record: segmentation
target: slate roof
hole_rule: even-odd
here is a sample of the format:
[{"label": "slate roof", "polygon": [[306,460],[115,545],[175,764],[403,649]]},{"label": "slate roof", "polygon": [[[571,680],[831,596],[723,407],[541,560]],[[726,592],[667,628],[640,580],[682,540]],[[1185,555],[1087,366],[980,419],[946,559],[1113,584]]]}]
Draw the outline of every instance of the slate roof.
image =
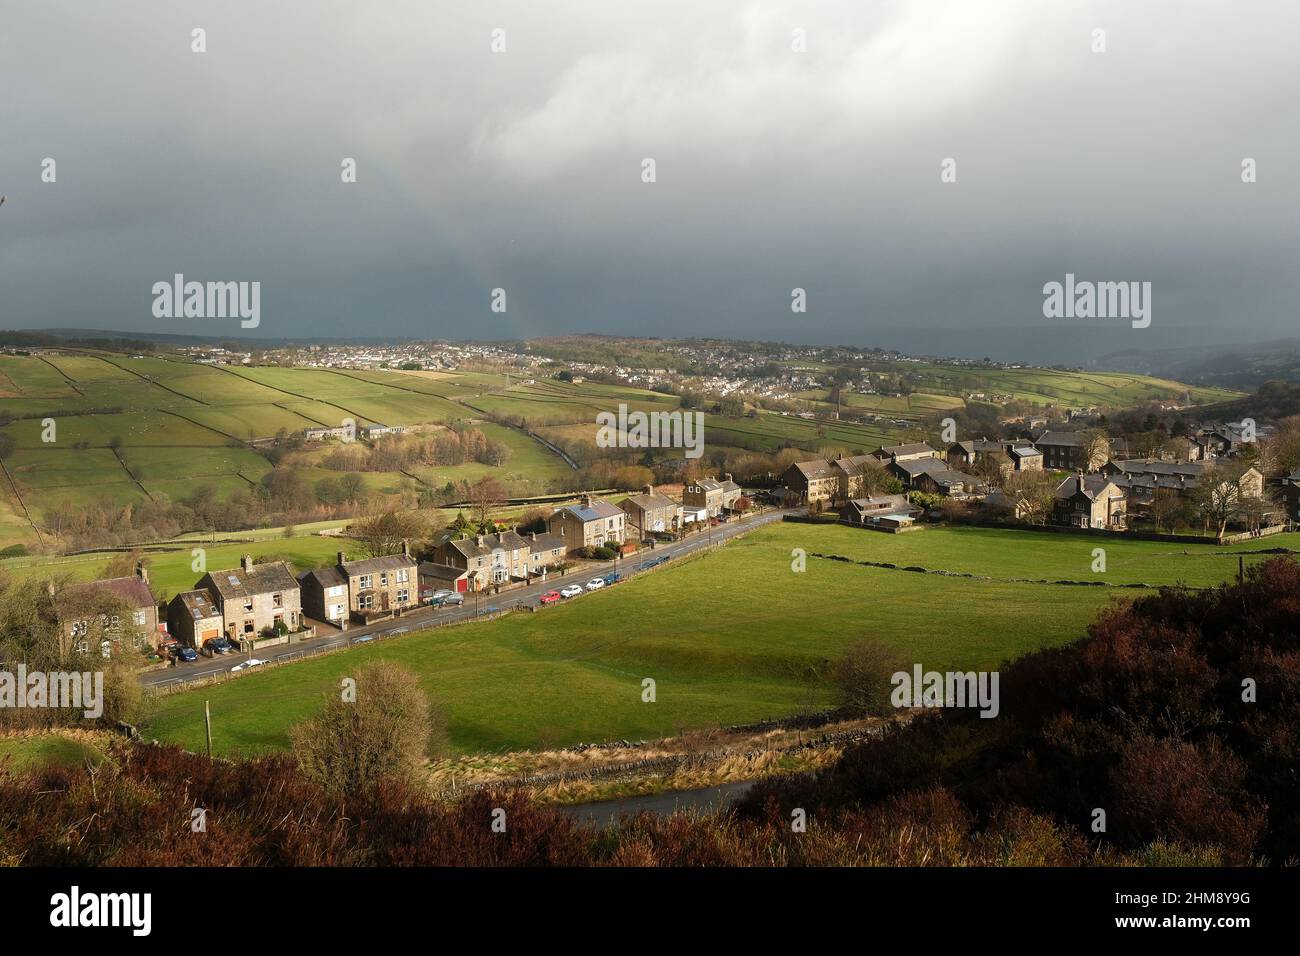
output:
[{"label": "slate roof", "polygon": [[1081,476],[1077,475],[1070,476],[1063,480],[1056,490],[1055,497],[1059,499],[1069,499],[1081,492],[1090,500],[1095,500],[1105,490],[1106,486],[1113,483],[1111,479],[1105,475],[1093,473]]},{"label": "slate roof", "polygon": [[323,590],[333,587],[346,585],[346,577],[335,567],[328,567],[306,571],[297,578],[300,584],[304,583],[311,578]]},{"label": "slate roof", "polygon": [[1072,431],[1046,431],[1033,442],[1036,446],[1048,445],[1056,447],[1083,447],[1087,443],[1082,432]]},{"label": "slate roof", "polygon": [[1116,470],[1127,475],[1182,475],[1187,478],[1199,478],[1213,466],[1206,462],[1170,462],[1152,459],[1132,459],[1108,462],[1107,470]]},{"label": "slate roof", "polygon": [[157,601],[147,582],[137,575],[126,576],[83,583],[69,586],[67,590],[73,592],[100,590],[108,591],[125,601],[134,608],[156,607]]},{"label": "slate roof", "polygon": [[534,538],[526,539],[533,554],[565,548],[566,543],[564,536],[556,533],[547,532],[537,534]]},{"label": "slate roof", "polygon": [[214,603],[210,592],[205,588],[179,593],[173,600],[179,601],[194,620],[206,619],[220,616],[220,611]]},{"label": "slate roof", "polygon": [[601,499],[593,499],[592,504],[588,506],[580,504],[566,506],[557,510],[557,514],[563,512],[573,513],[583,523],[614,517],[620,517],[624,514],[620,509]]},{"label": "slate roof", "polygon": [[1041,451],[1031,445],[1020,445],[1018,446],[1011,446],[1007,448],[1007,454],[1017,458],[1042,457]]},{"label": "slate roof", "polygon": [[512,552],[528,548],[528,542],[513,529],[501,532],[481,536],[484,543],[478,544],[478,536],[446,541],[447,545],[453,548],[467,558],[473,558],[489,556],[495,551],[502,550]]},{"label": "slate roof", "polygon": [[222,600],[241,599],[267,593],[295,590],[299,584],[286,562],[279,561],[253,565],[248,571],[241,567],[207,573],[205,577]]},{"label": "slate roof", "polygon": [[454,581],[468,574],[468,570],[449,565],[432,562],[420,562],[418,566],[418,575],[421,579],[428,578],[439,580]]},{"label": "slate roof", "polygon": [[918,443],[907,443],[890,446],[883,446],[874,453],[877,458],[883,455],[891,457],[924,453],[932,454],[936,451],[925,442]]},{"label": "slate roof", "polygon": [[834,472],[834,467],[831,462],[819,459],[793,463],[793,467],[797,469],[807,480],[816,480],[831,477]]},{"label": "slate roof", "polygon": [[643,493],[639,493],[627,496],[620,504],[630,502],[638,509],[642,511],[649,511],[669,508],[675,510],[678,503],[663,495],[656,492],[649,495]]},{"label": "slate roof", "polygon": [[366,574],[372,574],[399,569],[404,567],[409,568],[415,566],[415,560],[408,555],[400,553],[355,561],[344,561],[340,566],[343,572],[349,577]]},{"label": "slate roof", "polygon": [[921,474],[927,473],[931,474],[950,470],[944,461],[936,458],[922,458],[908,461],[896,461],[891,463],[892,467],[906,472],[910,478],[915,478]]}]

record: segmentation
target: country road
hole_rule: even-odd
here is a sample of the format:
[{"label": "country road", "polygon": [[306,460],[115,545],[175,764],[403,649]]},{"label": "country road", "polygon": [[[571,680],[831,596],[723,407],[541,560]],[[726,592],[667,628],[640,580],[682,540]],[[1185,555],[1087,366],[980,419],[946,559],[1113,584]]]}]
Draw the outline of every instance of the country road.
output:
[{"label": "country road", "polygon": [[365,626],[349,627],[346,632],[325,624],[328,633],[309,640],[259,649],[251,653],[227,654],[212,658],[201,657],[197,660],[142,674],[139,679],[145,688],[158,688],[197,681],[230,671],[232,667],[252,657],[269,662],[286,662],[325,650],[337,649],[386,638],[470,620],[494,612],[537,605],[539,596],[547,591],[600,576],[611,570],[618,570],[624,579],[641,572],[643,564],[653,559],[687,555],[721,543],[738,534],[782,519],[784,515],[797,512],[793,509],[775,509],[735,520],[692,535],[686,540],[644,549],[630,557],[607,562],[586,562],[581,569],[496,595],[488,593],[466,594],[463,607],[423,608],[408,612],[399,617]]}]

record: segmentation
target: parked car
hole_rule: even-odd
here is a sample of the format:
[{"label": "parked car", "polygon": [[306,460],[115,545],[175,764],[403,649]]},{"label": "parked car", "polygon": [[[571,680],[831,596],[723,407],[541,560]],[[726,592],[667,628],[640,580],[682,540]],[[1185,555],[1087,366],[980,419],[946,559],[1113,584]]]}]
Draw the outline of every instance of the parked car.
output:
[{"label": "parked car", "polygon": [[184,645],[176,645],[172,650],[172,656],[176,661],[191,662],[197,660],[198,654],[194,648]]},{"label": "parked car", "polygon": [[575,597],[583,593],[583,589],[580,585],[570,585],[560,590],[560,596],[567,599]]},{"label": "parked car", "polygon": [[604,578],[593,578],[586,583],[585,587],[587,591],[594,591],[603,588],[606,583]]},{"label": "parked car", "polygon": [[424,597],[424,603],[437,606],[444,602],[449,595],[456,593],[448,589],[439,589]]},{"label": "parked car", "polygon": [[603,579],[606,585],[611,585],[621,580],[621,576],[619,571],[612,571],[604,575]]},{"label": "parked car", "polygon": [[266,661],[255,658],[250,659],[235,665],[231,669],[232,672],[237,672],[263,665]]},{"label": "parked car", "polygon": [[459,592],[451,592],[436,603],[436,606],[456,606],[463,605],[465,598],[464,594]]},{"label": "parked car", "polygon": [[545,606],[559,602],[561,600],[561,596],[559,592],[555,590],[551,590],[541,595],[539,600],[541,605]]},{"label": "parked car", "polygon": [[234,646],[230,641],[224,638],[211,638],[206,641],[204,645],[212,654],[226,654],[234,651]]},{"label": "parked car", "polygon": [[371,642],[375,639],[373,634],[368,634],[357,637],[352,640],[352,644],[362,644]]}]

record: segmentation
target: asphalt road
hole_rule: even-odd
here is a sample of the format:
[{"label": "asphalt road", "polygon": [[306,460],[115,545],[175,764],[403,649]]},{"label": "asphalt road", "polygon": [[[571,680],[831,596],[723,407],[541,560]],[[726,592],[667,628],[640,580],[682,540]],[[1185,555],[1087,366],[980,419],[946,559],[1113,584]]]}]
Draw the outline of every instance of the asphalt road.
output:
[{"label": "asphalt road", "polygon": [[[551,576],[545,581],[493,595],[489,593],[466,594],[463,607],[423,608],[405,613],[400,617],[365,626],[350,627],[345,632],[324,624],[327,633],[310,640],[259,649],[252,654],[228,654],[210,658],[200,656],[199,660],[141,674],[141,685],[152,687],[187,683],[230,671],[232,667],[252,657],[269,662],[287,661],[320,651],[346,647],[467,620],[499,610],[538,605],[540,594],[575,583],[580,584],[616,568],[624,579],[640,572],[643,563],[667,556],[675,558],[708,548],[737,534],[781,519],[785,514],[796,513],[788,509],[773,509],[714,527],[709,533],[699,532],[682,541],[640,550],[630,557],[608,562],[591,562],[563,576]],[[570,600],[581,600],[584,594]]]}]

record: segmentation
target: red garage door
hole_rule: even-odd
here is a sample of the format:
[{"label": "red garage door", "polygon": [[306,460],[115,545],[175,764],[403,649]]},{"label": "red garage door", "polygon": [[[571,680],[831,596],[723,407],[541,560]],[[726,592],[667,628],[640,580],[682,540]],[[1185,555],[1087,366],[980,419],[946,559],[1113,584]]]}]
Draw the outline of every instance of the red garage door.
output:
[{"label": "red garage door", "polygon": [[457,592],[467,592],[468,586],[468,578],[462,577],[455,582],[455,588]]}]

